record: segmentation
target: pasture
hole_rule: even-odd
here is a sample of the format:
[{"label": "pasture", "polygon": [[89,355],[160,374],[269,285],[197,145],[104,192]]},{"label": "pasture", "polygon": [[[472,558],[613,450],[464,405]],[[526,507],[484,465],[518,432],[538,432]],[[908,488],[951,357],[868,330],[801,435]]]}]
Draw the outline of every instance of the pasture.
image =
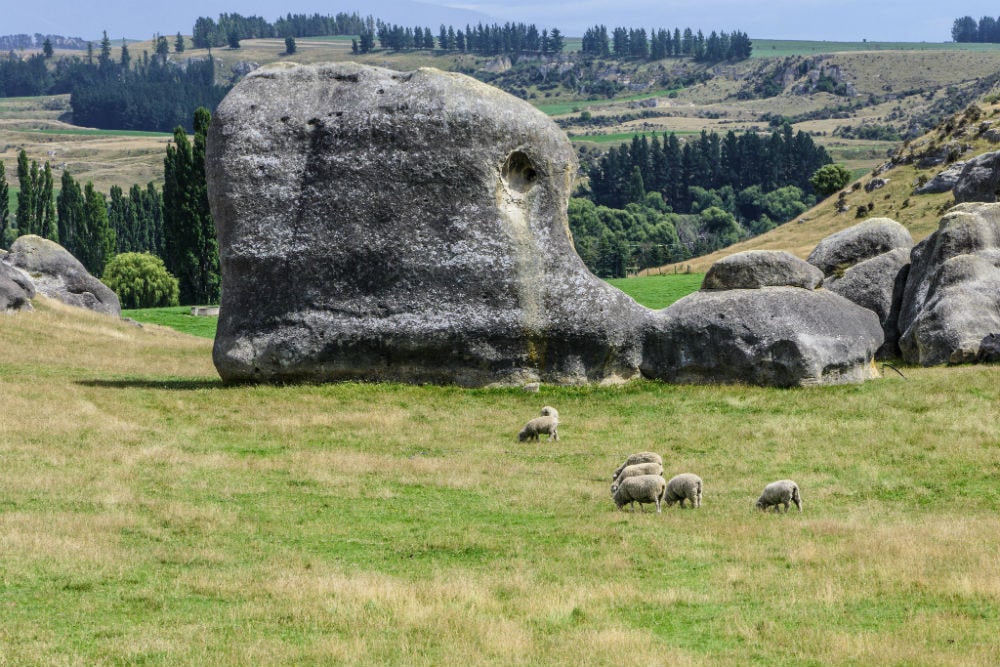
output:
[{"label": "pasture", "polygon": [[[293,386],[223,386],[210,363],[211,341],[153,325],[141,327],[39,300],[35,311],[0,317],[0,402],[0,665],[611,665],[985,665],[1000,662],[998,557],[1000,448],[997,367],[909,368],[860,385],[781,390],[741,386],[673,386],[645,381],[618,386],[475,389],[354,383]],[[616,512],[609,496],[610,473],[629,452],[650,449],[663,454],[667,472],[696,471],[707,484],[700,511]],[[805,512],[766,516],[750,510],[765,482],[792,476],[802,488]],[[560,441],[519,444],[515,434],[545,403],[560,409]]]}]

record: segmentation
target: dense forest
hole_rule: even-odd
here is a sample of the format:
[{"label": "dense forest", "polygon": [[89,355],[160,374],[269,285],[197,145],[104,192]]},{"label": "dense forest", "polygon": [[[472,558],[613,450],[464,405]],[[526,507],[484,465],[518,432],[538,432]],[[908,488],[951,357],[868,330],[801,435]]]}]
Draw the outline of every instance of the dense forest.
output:
[{"label": "dense forest", "polygon": [[578,252],[594,273],[604,277],[623,277],[629,268],[639,269],[698,256],[768,230],[804,212],[816,202],[810,179],[820,167],[833,162],[827,152],[803,132],[794,133],[788,124],[766,136],[753,132],[738,135],[731,131],[724,136],[703,131],[697,138],[683,141],[673,134],[634,137],[631,143],[610,149],[588,169],[589,187],[570,203],[570,224]]}]

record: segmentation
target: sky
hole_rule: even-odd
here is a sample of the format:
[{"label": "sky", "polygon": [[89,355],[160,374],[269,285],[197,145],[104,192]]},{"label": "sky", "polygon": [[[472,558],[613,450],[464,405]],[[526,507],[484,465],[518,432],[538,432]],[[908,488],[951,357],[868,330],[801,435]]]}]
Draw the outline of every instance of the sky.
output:
[{"label": "sky", "polygon": [[456,25],[513,21],[536,24],[539,28],[557,27],[567,36],[580,36],[590,26],[601,24],[609,27],[685,28],[726,31],[740,30],[754,39],[796,39],[838,41],[877,41],[950,42],[952,25],[957,17],[1000,16],[1000,5],[979,0],[956,4],[911,0],[770,0],[766,3],[747,0],[572,0],[395,0],[171,0],[167,2],[139,2],[135,0],[38,0],[34,2],[5,0],[0,16],[0,35],[43,33],[97,41],[105,30],[111,39],[148,39],[154,34],[190,34],[196,18],[204,16],[216,19],[220,13],[257,14],[270,22],[287,13],[330,14],[355,12],[403,25],[431,27],[435,34],[441,23]]}]

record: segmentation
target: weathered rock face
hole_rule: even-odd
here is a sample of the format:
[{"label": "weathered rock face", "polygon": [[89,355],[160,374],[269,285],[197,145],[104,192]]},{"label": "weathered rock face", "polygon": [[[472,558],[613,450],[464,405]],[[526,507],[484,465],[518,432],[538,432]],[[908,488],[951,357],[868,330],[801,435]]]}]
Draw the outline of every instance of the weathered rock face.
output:
[{"label": "weathered rock face", "polygon": [[1000,191],[1000,152],[989,152],[977,156],[967,161],[960,174],[953,188],[955,203],[976,202],[996,202]]},{"label": "weathered rock face", "polygon": [[909,265],[909,254],[913,244],[912,236],[904,226],[889,218],[873,218],[831,235],[822,240],[806,260],[823,270],[824,274],[823,286],[859,305],[874,311],[878,316],[883,329],[884,341],[876,354],[876,358],[893,358],[899,355],[898,340],[898,316]]},{"label": "weathered rock face", "polygon": [[770,287],[750,290],[702,291],[685,297],[661,312],[662,318],[651,324],[644,349],[642,370],[645,375],[671,382],[710,383],[743,383],[784,387],[864,381],[875,376],[872,356],[883,341],[882,330],[874,313],[826,290],[810,290],[793,287]]},{"label": "weathered rock face", "polygon": [[925,365],[992,360],[994,336],[1000,335],[1000,204],[966,203],[954,207],[942,218],[938,230],[915,246],[911,253],[911,267],[904,293],[899,320],[900,346],[905,361]]},{"label": "weathered rock face", "polygon": [[81,307],[112,316],[120,316],[121,310],[119,299],[114,291],[90,274],[78,260],[56,242],[34,235],[26,235],[18,238],[12,245],[4,261],[28,274],[37,292],[72,306]]},{"label": "weathered rock face", "polygon": [[0,312],[11,310],[31,310],[32,306],[30,301],[36,293],[33,283],[25,274],[9,265],[3,260],[7,253],[0,250]]},{"label": "weathered rock face", "polygon": [[820,270],[790,253],[783,251],[753,250],[733,254],[714,263],[707,272],[702,284],[702,289],[756,289],[773,286],[792,286],[813,290],[823,282],[823,275]]},{"label": "weathered rock face", "polygon": [[557,126],[530,105],[465,76],[425,69],[404,73],[346,63],[337,65],[264,67],[248,75],[216,109],[208,137],[207,170],[210,201],[219,236],[223,295],[214,352],[215,365],[225,381],[273,381],[363,379],[484,385],[495,383],[608,381],[638,376],[641,350],[640,333],[651,312],[592,275],[574,253],[565,208],[577,169],[574,150]]},{"label": "weathered rock face", "polygon": [[903,294],[910,265],[910,249],[898,248],[851,266],[839,277],[835,275],[824,279],[824,288],[838,294],[859,305],[872,311],[878,316],[884,335],[883,345],[876,351],[876,358],[881,359],[895,358],[899,356],[898,340],[899,336],[898,320]]}]

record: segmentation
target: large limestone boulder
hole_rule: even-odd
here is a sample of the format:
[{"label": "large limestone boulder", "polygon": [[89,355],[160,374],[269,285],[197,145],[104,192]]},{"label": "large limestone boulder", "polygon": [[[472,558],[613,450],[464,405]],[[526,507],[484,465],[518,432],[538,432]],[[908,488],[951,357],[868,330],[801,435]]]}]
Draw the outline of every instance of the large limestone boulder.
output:
[{"label": "large limestone boulder", "polygon": [[35,295],[36,291],[33,283],[27,275],[6,263],[4,259],[8,253],[0,251],[0,311],[31,310],[31,300]]},{"label": "large limestone boulder", "polygon": [[948,363],[960,363],[993,360],[995,339],[1000,333],[1000,203],[966,203],[955,206],[941,220],[938,230],[915,246],[911,253],[911,267],[904,292],[899,320],[900,346],[905,361],[927,366]]},{"label": "large limestone boulder", "polygon": [[645,375],[671,382],[706,383],[742,383],[781,387],[858,382],[875,377],[874,354],[883,341],[883,333],[875,314],[830,291],[781,286],[756,289],[702,291],[686,296],[662,312],[663,317],[652,324],[646,339],[642,369]]},{"label": "large limestone boulder", "polygon": [[756,289],[773,286],[792,286],[815,290],[823,281],[823,273],[812,265],[785,251],[753,250],[735,253],[715,262],[706,273],[701,289]]},{"label": "large limestone boulder", "polygon": [[4,260],[8,264],[21,270],[29,276],[37,292],[72,306],[81,307],[116,317],[120,316],[121,310],[119,299],[111,289],[89,273],[81,263],[59,244],[36,235],[26,235],[18,238],[12,245]]},{"label": "large limestone boulder", "polygon": [[872,218],[824,238],[806,260],[824,272],[823,286],[855,303],[871,310],[877,314],[883,329],[884,341],[875,357],[880,359],[899,357],[898,336],[898,320],[903,292],[909,268],[909,257],[913,242],[912,236],[904,226],[889,218]]},{"label": "large limestone boulder", "polygon": [[497,383],[611,381],[639,376],[642,326],[652,313],[590,274],[572,247],[565,208],[578,169],[574,151],[563,132],[547,117],[524,102],[466,76],[425,69],[404,73],[347,63],[329,65],[264,67],[249,74],[216,109],[209,132],[206,169],[212,210],[219,237],[223,295],[213,357],[225,381],[312,381],[360,379],[487,385]]}]

